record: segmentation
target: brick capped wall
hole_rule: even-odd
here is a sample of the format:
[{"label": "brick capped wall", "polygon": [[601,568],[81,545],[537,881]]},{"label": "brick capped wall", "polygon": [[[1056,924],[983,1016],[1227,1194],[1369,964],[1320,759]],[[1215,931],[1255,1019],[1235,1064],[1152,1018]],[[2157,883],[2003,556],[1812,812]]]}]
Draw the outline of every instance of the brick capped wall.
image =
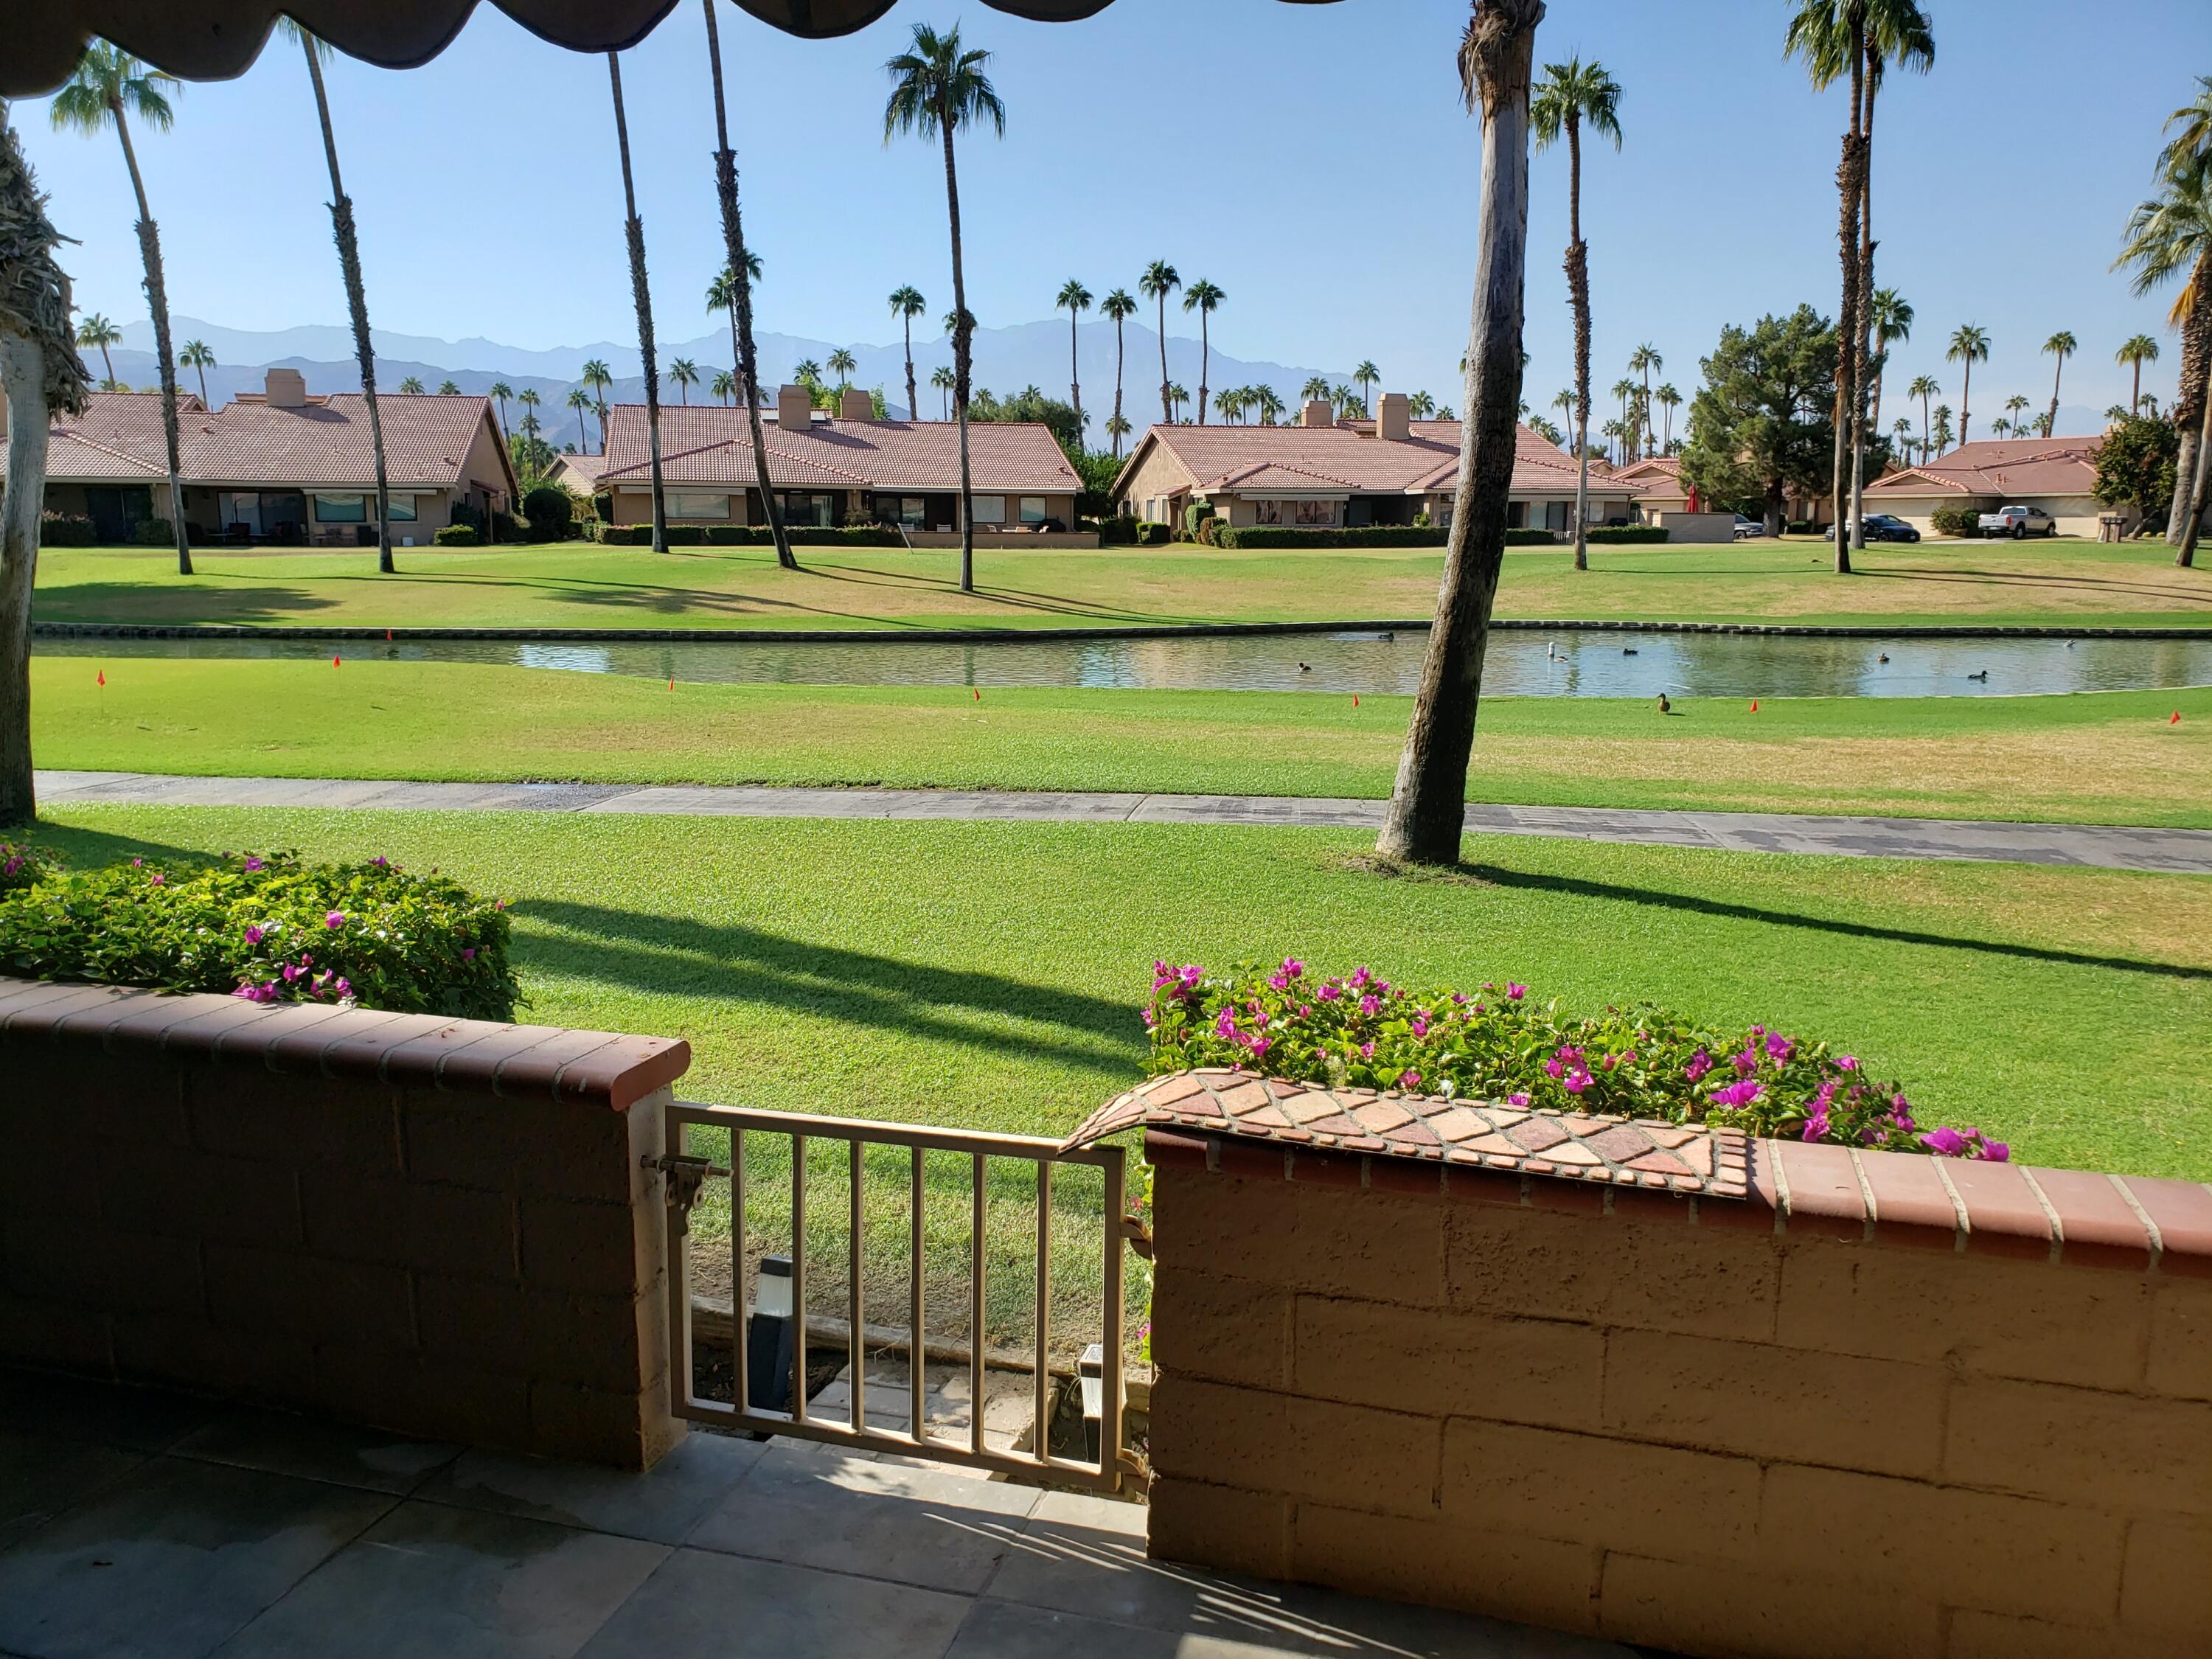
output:
[{"label": "brick capped wall", "polygon": [[1749,1199],[1683,1196],[1154,1128],[1146,1141],[1156,1170],[1151,1550],[1160,1557],[1453,1607],[1697,1655],[2027,1659],[2212,1654],[2212,1190],[2196,1185],[1753,1142]]},{"label": "brick capped wall", "polygon": [[663,1039],[0,979],[0,1360],[203,1390],[431,1438],[494,1445],[634,1468],[649,1466],[682,1432],[666,1413],[663,1196],[641,1156],[659,1151],[670,1085],[689,1066],[688,1045]]}]

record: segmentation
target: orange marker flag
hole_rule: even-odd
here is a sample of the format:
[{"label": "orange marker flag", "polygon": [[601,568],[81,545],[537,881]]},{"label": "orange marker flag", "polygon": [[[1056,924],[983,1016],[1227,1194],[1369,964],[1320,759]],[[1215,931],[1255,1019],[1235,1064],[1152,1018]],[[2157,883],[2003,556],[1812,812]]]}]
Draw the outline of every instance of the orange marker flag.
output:
[{"label": "orange marker flag", "polygon": [[975,701],[980,702],[980,688],[971,688]]},{"label": "orange marker flag", "polygon": [[391,628],[387,627],[386,635],[387,642],[392,641],[392,635]]},{"label": "orange marker flag", "polygon": [[2181,718],[2180,712],[2177,709],[2170,715],[2169,725],[2179,724]]},{"label": "orange marker flag", "polygon": [[100,688],[104,689],[106,684],[104,668],[97,673],[97,682]]},{"label": "orange marker flag", "polygon": [[338,655],[334,653],[331,661],[333,668],[340,667],[340,659]]},{"label": "orange marker flag", "polygon": [[1757,699],[1753,699],[1750,702],[1750,712],[1754,714],[1758,712],[1759,706]]},{"label": "orange marker flag", "polygon": [[1359,699],[1358,694],[1354,694],[1352,700],[1355,708],[1359,706]]},{"label": "orange marker flag", "polygon": [[667,682],[667,689],[672,691],[675,682],[672,676]]}]

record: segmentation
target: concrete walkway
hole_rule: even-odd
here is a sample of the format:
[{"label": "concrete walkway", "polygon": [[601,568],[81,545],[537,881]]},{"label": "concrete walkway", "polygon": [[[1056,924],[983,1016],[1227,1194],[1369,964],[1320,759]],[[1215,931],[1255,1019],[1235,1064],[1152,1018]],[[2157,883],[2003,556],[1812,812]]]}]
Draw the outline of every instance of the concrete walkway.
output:
[{"label": "concrete walkway", "polygon": [[[40,801],[49,805],[104,803],[295,808],[571,811],[738,817],[1234,824],[1373,830],[1380,825],[1384,803],[1369,799],[1085,793],[751,787],[468,783],[181,776],[106,772],[43,772],[36,776]],[[1674,811],[1470,804],[1465,817],[1470,831],[1749,851],[2027,863],[2202,874],[2212,873],[2212,831],[2042,823],[1757,813]]]}]

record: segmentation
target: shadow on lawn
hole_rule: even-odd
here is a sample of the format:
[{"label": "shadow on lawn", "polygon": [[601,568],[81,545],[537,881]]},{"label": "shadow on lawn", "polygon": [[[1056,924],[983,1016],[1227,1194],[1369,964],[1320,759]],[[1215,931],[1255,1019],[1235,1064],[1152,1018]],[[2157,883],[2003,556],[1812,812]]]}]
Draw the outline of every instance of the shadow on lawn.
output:
[{"label": "shadow on lawn", "polygon": [[[550,924],[574,937],[528,936],[518,941],[527,965],[656,994],[707,994],[794,1012],[822,1014],[848,1024],[1083,1066],[1105,1076],[1125,1078],[1144,1044],[1135,1007],[1057,987],[1034,985],[994,974],[920,963],[798,939],[737,924],[719,924],[560,901],[524,900],[515,908],[523,921]],[[1050,1034],[1002,1027],[1000,1019],[1050,1028]]]},{"label": "shadow on lawn", "polygon": [[2069,967],[2090,968],[2191,980],[2212,980],[2212,969],[1999,941],[1952,936],[1826,917],[1778,911],[1692,895],[1627,886],[1558,875],[1474,864],[1460,866],[1466,875],[1499,887],[1635,903],[1711,916],[1831,933],[1851,938],[1964,951]]},{"label": "shadow on lawn", "polygon": [[172,586],[152,582],[83,582],[35,590],[33,599],[34,623],[111,623],[179,624],[209,622],[233,623],[285,619],[335,606],[338,599],[293,586],[244,587],[196,586],[180,579]]}]

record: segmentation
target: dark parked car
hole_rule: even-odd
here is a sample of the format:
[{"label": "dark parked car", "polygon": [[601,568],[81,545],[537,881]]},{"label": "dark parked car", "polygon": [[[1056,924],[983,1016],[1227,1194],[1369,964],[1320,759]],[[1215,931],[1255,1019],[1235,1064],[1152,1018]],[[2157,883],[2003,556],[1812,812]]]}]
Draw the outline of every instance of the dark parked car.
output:
[{"label": "dark parked car", "polygon": [[[1862,540],[1865,543],[1886,542],[1917,543],[1922,539],[1920,532],[1909,523],[1893,515],[1878,514],[1867,515],[1863,520]],[[1834,528],[1832,525],[1824,533],[1824,539],[1834,540]]]}]

